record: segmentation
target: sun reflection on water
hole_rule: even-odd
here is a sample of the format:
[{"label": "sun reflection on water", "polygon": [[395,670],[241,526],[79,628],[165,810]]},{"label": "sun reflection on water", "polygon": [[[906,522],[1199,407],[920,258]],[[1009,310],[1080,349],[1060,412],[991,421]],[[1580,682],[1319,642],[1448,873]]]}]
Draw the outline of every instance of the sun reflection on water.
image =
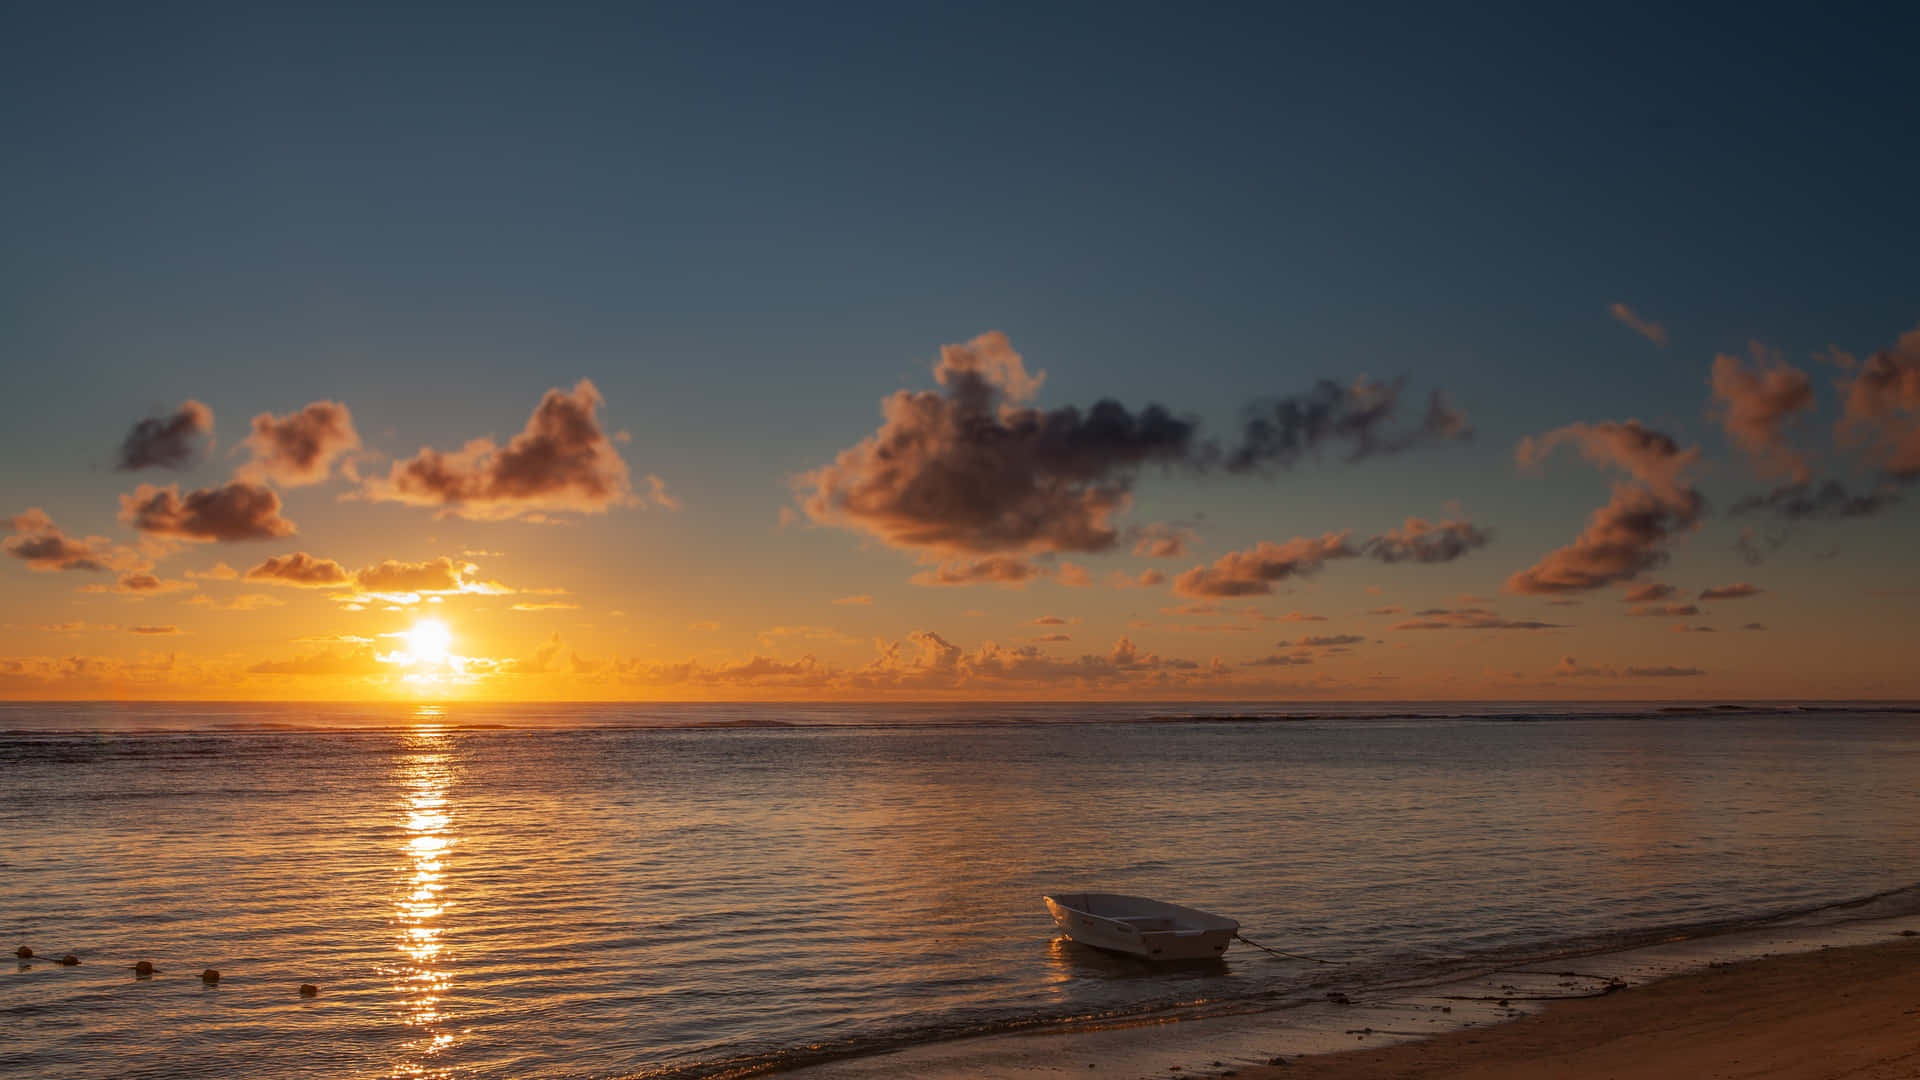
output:
[{"label": "sun reflection on water", "polygon": [[451,1078],[455,1070],[443,1057],[456,1041],[441,1003],[451,985],[442,920],[450,905],[444,895],[446,883],[443,859],[451,845],[449,738],[445,729],[435,726],[440,710],[428,706],[415,717],[421,724],[403,736],[404,748],[395,770],[403,790],[400,807],[406,838],[401,849],[406,859],[395,895],[396,948],[403,958],[389,967],[400,1002],[400,1020],[415,1033],[402,1044],[403,1057],[393,1068],[392,1077]]}]

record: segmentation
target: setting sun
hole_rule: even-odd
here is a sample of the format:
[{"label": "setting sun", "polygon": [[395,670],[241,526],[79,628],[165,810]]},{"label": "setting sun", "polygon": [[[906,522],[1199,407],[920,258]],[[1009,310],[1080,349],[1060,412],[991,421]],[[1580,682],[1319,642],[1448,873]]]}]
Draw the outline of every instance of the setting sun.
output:
[{"label": "setting sun", "polygon": [[409,644],[409,652],[416,664],[436,665],[447,660],[452,639],[450,631],[444,623],[436,619],[425,619],[415,623],[406,636]]}]

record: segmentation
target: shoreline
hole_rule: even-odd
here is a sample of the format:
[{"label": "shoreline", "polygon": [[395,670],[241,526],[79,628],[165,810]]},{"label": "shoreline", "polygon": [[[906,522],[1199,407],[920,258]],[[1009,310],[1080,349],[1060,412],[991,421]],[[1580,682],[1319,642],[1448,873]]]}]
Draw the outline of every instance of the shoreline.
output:
[{"label": "shoreline", "polygon": [[1907,1080],[1920,1075],[1920,937],[1897,937],[1885,943],[1839,947],[1754,959],[1666,977],[1601,997],[1553,1002],[1540,1012],[1489,1027],[1453,1031],[1393,1045],[1300,1056],[1275,1064],[1217,1072],[1250,1080],[1367,1080],[1390,1077],[1411,1080],[1490,1080],[1497,1077],[1552,1077],[1558,1080],[1603,1080],[1624,1076],[1702,1080],[1711,1077],[1769,1078],[1778,1080]]},{"label": "shoreline", "polygon": [[[1413,1080],[1617,1080],[1621,1078],[1833,1080],[1913,1080],[1920,1075],[1920,915],[1905,914],[1817,925],[1775,925],[1537,963],[1441,982],[1356,989],[1347,1004],[1323,1000],[1202,1017],[1152,1016],[1096,1028],[1011,1032],[931,1043],[778,1070],[773,1074],[812,1080],[876,1080],[906,1075],[929,1080],[1060,1076],[1120,1077],[1357,1080],[1392,1077]],[[1880,1055],[1913,1054],[1894,1071],[1773,1071],[1766,1066],[1714,1072],[1715,1055],[1784,1029],[1810,1044],[1882,1045],[1848,1026],[1859,1014],[1865,984],[1872,984],[1884,1037],[1905,1040]],[[1603,1053],[1610,1046],[1627,1049],[1632,1060]],[[1600,1052],[1592,1071],[1579,1059]],[[1620,989],[1598,994],[1611,981]]]}]

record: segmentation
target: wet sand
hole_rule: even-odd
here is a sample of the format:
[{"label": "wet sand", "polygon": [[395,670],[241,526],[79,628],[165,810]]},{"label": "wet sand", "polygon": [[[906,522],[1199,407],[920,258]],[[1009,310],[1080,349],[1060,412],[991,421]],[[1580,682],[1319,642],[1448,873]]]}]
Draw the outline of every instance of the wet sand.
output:
[{"label": "wet sand", "polygon": [[1544,1077],[1553,1080],[1840,1080],[1913,1080],[1920,1077],[1920,938],[1900,938],[1886,944],[1827,949],[1718,966],[1589,999],[1554,1002],[1540,1013],[1495,1026],[1451,1032],[1423,1040],[1378,1048],[1287,1059],[1287,1064],[1237,1068],[1232,1074],[1244,1080],[1513,1080]]}]

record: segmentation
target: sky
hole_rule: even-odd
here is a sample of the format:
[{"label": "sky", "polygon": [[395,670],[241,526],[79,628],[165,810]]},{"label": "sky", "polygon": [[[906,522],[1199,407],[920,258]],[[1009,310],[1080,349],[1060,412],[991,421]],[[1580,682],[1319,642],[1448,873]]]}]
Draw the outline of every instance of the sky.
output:
[{"label": "sky", "polygon": [[1920,585],[1920,283],[1906,33],[1890,11],[1374,6],[719,4],[13,7],[0,19],[0,356],[13,413],[0,429],[0,697],[15,699],[1916,699]]}]

